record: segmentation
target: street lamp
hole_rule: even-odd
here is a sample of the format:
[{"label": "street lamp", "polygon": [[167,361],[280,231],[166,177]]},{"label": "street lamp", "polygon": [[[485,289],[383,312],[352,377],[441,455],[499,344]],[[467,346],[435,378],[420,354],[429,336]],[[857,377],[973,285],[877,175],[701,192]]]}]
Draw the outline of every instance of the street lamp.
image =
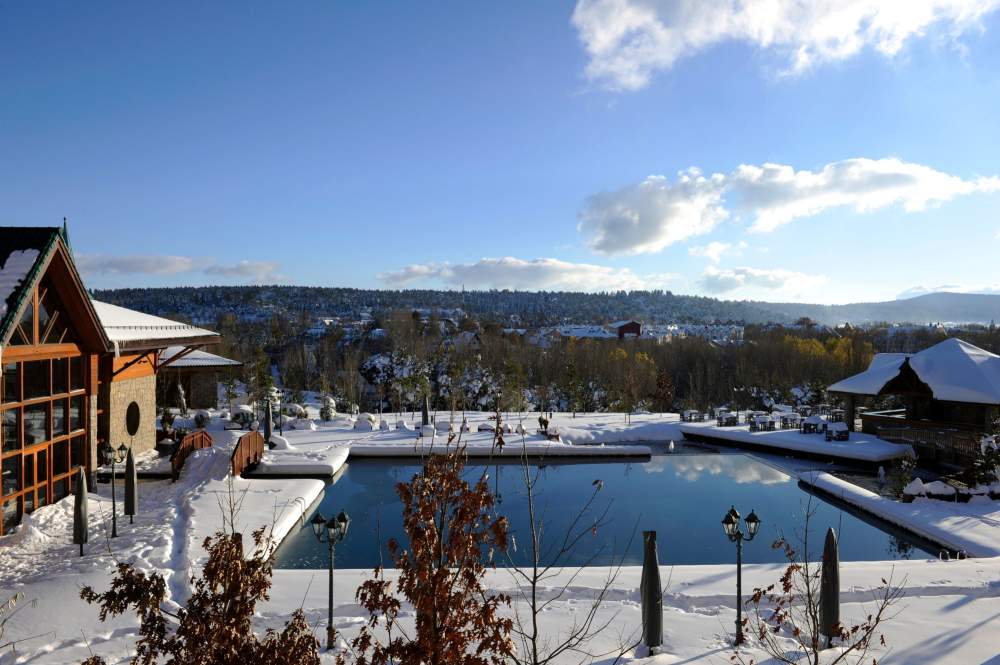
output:
[{"label": "street lamp", "polygon": [[760,520],[753,511],[745,519],[747,534],[743,533],[740,527],[740,515],[733,505],[722,520],[722,524],[726,535],[732,542],[736,543],[737,553],[737,594],[736,607],[737,611],[735,645],[741,645],[744,641],[742,625],[742,609],[741,600],[742,594],[741,573],[743,541],[752,541],[759,529]]},{"label": "street lamp", "polygon": [[334,552],[336,544],[342,541],[346,536],[350,522],[349,516],[343,510],[337,515],[327,521],[319,511],[310,522],[315,536],[320,543],[328,543],[328,563],[329,567],[328,592],[328,615],[327,638],[327,649],[331,651],[334,647],[336,633],[333,626],[333,590]]},{"label": "street lamp", "polygon": [[109,443],[105,442],[101,449],[105,464],[111,464],[112,515],[112,532],[111,537],[117,537],[117,516],[116,503],[115,480],[115,464],[123,461],[127,455],[128,449],[122,444],[116,449],[112,447]]}]

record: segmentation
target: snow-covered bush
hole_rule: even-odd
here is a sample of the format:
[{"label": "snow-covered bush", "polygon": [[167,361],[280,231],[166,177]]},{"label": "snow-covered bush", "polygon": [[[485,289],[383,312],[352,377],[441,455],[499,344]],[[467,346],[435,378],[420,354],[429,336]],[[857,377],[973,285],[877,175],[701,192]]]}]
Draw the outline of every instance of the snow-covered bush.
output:
[{"label": "snow-covered bush", "polygon": [[326,396],[328,397],[324,397],[323,404],[320,410],[320,418],[325,422],[331,421],[337,413],[336,410],[336,403],[332,397]]},{"label": "snow-covered bush", "polygon": [[195,416],[194,421],[195,427],[199,429],[203,429],[209,425],[212,418],[209,412],[204,410],[200,410]]},{"label": "snow-covered bush", "polygon": [[970,469],[970,485],[987,486],[1000,481],[1000,443],[997,436],[985,436],[981,439],[979,452],[974,460]]}]

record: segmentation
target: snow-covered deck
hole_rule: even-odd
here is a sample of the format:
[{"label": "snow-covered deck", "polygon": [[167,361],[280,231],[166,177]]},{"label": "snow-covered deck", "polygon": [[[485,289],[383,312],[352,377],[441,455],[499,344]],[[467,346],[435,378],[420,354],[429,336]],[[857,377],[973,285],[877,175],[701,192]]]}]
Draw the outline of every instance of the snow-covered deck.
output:
[{"label": "snow-covered deck", "polygon": [[781,430],[761,432],[749,432],[749,426],[718,427],[715,423],[684,423],[678,428],[685,436],[694,440],[707,440],[714,443],[770,452],[784,452],[824,459],[858,463],[875,464],[912,454],[912,448],[908,445],[888,442],[871,435],[851,432],[847,441],[826,441],[823,434],[803,434],[796,430]]},{"label": "snow-covered deck", "polygon": [[955,552],[963,551],[972,557],[1000,557],[1000,502],[983,497],[964,503],[954,503],[933,499],[918,497],[911,503],[905,503],[884,497],[827,473],[819,471],[805,471],[798,474],[801,481],[831,496],[936,543],[940,543]]}]

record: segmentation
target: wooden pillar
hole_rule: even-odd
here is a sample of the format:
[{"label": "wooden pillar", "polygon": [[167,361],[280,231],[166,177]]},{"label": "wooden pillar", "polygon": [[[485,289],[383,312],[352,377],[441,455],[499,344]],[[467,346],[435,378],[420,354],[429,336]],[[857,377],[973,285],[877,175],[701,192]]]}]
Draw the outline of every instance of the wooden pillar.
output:
[{"label": "wooden pillar", "polygon": [[845,418],[849,431],[855,431],[856,405],[856,397],[853,395],[847,395],[845,410]]}]

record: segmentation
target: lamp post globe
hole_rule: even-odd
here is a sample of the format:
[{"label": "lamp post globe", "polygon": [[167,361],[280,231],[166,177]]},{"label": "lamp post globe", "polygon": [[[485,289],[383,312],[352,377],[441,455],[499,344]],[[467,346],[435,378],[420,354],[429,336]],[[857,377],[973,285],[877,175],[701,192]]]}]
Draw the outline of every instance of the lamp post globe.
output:
[{"label": "lamp post globe", "polygon": [[314,535],[320,542],[323,542],[322,536],[327,522],[320,512],[317,512],[310,522]]}]

